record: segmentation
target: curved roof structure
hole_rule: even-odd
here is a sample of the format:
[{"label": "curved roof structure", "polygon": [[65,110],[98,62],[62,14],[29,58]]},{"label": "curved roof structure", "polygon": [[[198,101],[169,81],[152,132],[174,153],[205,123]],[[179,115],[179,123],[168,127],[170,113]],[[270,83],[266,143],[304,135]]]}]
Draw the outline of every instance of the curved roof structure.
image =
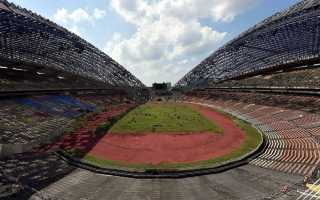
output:
[{"label": "curved roof structure", "polygon": [[44,67],[48,69],[63,71],[76,75],[100,81],[112,86],[145,87],[140,81],[123,67],[107,55],[89,43],[60,26],[28,10],[19,7],[4,0],[0,0],[0,60],[4,60],[7,62],[11,62],[38,66],[40,68]]},{"label": "curved roof structure", "polygon": [[199,87],[204,86],[210,82],[219,82],[267,70],[278,69],[281,67],[293,65],[303,65],[319,61],[320,47],[320,0],[304,0],[286,10],[277,13],[246,31],[216,51],[203,61],[191,71],[182,78],[176,85],[176,87]]}]

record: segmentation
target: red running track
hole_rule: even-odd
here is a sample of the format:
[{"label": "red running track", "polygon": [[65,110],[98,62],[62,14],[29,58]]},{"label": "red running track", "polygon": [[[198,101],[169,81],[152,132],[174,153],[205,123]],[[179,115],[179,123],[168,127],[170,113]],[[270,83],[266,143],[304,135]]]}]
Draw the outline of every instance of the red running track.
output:
[{"label": "red running track", "polygon": [[185,134],[165,133],[157,134],[153,133],[140,135],[118,134],[109,133],[98,142],[89,153],[90,155],[102,160],[112,160],[132,164],[138,163],[143,164],[149,164],[156,165],[162,163],[186,163],[207,160],[223,156],[240,147],[240,146],[244,140],[245,136],[241,129],[236,126],[232,120],[225,116],[208,108],[192,105],[192,107],[204,116],[219,125],[224,130],[223,134],[204,133],[192,134]]}]

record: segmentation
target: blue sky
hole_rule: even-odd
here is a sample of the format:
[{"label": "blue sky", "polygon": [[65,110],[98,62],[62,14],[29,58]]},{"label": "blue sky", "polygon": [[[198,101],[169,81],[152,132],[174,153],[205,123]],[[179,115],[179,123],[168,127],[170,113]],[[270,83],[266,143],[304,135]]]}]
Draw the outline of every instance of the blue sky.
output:
[{"label": "blue sky", "polygon": [[220,46],[255,24],[276,12],[285,9],[299,1],[295,0],[10,0],[10,1],[40,14],[54,21],[79,35],[107,53],[130,71],[146,84],[150,85],[154,82],[170,81],[174,83]]}]

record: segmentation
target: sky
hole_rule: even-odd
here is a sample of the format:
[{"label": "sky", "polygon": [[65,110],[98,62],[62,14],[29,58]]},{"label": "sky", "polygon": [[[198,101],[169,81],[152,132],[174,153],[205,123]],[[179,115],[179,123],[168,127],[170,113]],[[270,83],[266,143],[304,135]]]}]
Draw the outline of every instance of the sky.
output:
[{"label": "sky", "polygon": [[263,19],[298,2],[298,0],[9,0],[9,1],[35,12],[55,22],[82,37],[103,51],[131,72],[145,84],[149,86],[154,82],[170,82],[175,83],[204,59],[224,44]]}]

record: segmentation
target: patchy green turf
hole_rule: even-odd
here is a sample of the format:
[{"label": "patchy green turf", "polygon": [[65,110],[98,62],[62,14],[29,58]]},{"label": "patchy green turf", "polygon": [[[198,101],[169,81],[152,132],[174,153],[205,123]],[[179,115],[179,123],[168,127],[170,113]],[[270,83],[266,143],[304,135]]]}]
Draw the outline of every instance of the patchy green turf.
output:
[{"label": "patchy green turf", "polygon": [[183,170],[188,170],[206,168],[210,168],[218,166],[226,162],[238,159],[247,154],[251,152],[255,149],[262,143],[263,139],[261,135],[258,130],[253,127],[249,123],[228,115],[229,114],[223,113],[230,117],[236,124],[240,128],[244,131],[245,135],[245,140],[238,149],[224,156],[208,160],[201,161],[189,163],[162,163],[158,165],[140,164],[139,163],[133,164],[110,160],[102,160],[98,158],[91,155],[87,155],[81,160],[86,163],[87,163],[101,167],[121,169],[125,170],[134,171],[162,170],[176,171]]},{"label": "patchy green turf", "polygon": [[136,134],[148,132],[172,132],[177,133],[182,132],[187,133],[198,132],[202,132],[223,133],[223,130],[215,124],[204,117],[199,113],[193,110],[190,106],[182,104],[168,103],[149,103],[138,107],[130,112],[116,123],[110,130],[110,132],[115,133],[134,133]]}]

